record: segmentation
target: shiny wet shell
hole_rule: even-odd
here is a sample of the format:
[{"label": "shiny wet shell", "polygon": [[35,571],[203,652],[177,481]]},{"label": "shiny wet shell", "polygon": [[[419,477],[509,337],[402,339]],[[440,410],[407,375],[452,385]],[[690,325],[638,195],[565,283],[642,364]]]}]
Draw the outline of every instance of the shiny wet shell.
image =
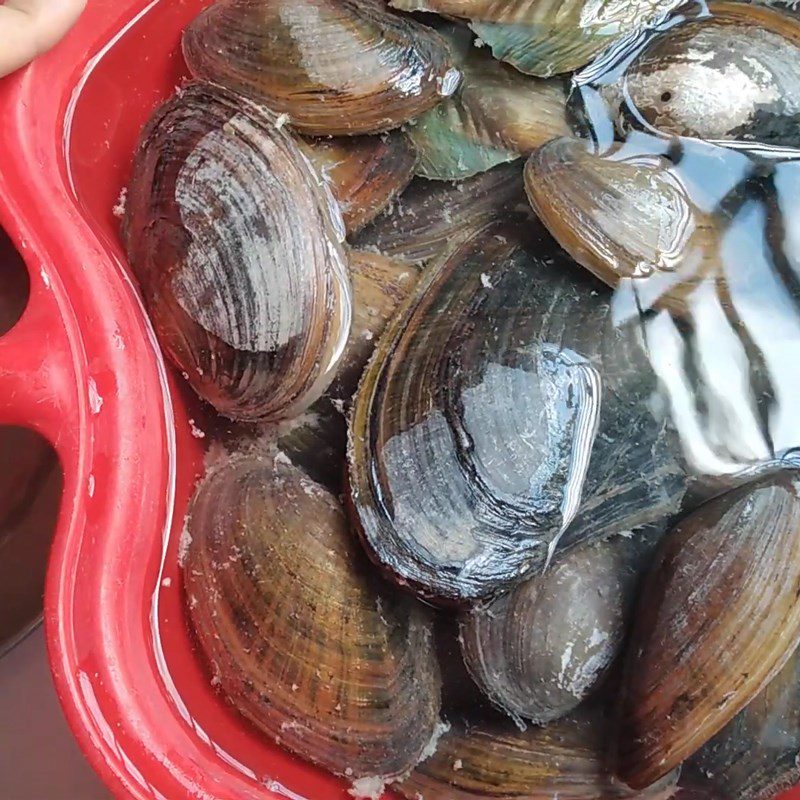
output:
[{"label": "shiny wet shell", "polygon": [[194,496],[187,524],[184,576],[189,617],[214,680],[230,703],[262,731],[295,753],[338,774],[359,776],[399,774],[415,765],[438,723],[440,680],[428,620],[423,610],[408,599],[387,594],[376,584],[336,498],[293,467],[277,449],[260,456],[239,457],[208,474]]}]

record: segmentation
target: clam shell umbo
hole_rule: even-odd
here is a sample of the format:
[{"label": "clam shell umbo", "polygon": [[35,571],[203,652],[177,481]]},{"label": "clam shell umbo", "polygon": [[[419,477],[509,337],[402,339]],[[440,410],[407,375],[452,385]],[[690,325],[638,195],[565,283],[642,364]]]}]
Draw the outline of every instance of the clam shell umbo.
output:
[{"label": "clam shell umbo", "polygon": [[527,203],[522,181],[522,171],[520,164],[505,164],[461,182],[451,183],[417,178],[389,209],[354,238],[354,247],[374,251],[415,264],[428,262],[442,254],[455,239],[465,235],[495,218],[502,218],[517,207],[524,208]]},{"label": "clam shell umbo", "polygon": [[189,543],[184,569],[188,614],[215,681],[229,702],[263,732],[293,752],[332,771],[354,777],[401,774],[415,765],[439,722],[440,679],[428,618],[410,599],[381,592],[335,497],[305,476],[278,451],[261,456],[241,456],[209,473],[196,491],[187,522]]},{"label": "clam shell umbo", "polygon": [[612,324],[608,302],[590,277],[573,266],[531,220],[526,226],[497,223],[482,227],[426,271],[413,294],[386,330],[362,379],[351,416],[349,459],[351,499],[355,522],[370,553],[386,572],[426,597],[459,602],[483,597],[521,580],[534,566],[543,566],[561,534],[573,543],[647,523],[678,510],[687,480],[666,421],[654,418],[646,402],[656,387],[633,329],[620,330]]},{"label": "clam shell umbo", "polygon": [[244,99],[216,86],[193,84],[160,108],[146,127],[136,157],[123,228],[125,246],[162,347],[198,393],[226,417],[249,420],[295,416],[320,396],[333,378],[349,333],[351,305],[341,218],[329,191],[319,180],[289,135],[274,126],[271,115]]},{"label": "clam shell umbo", "polygon": [[711,16],[688,21],[656,36],[625,72],[623,79],[602,91],[623,134],[631,126],[645,125],[663,133],[715,140],[738,139],[778,145],[800,146],[800,20],[779,11],[758,6],[712,0],[707,6]]},{"label": "clam shell umbo", "polygon": [[570,72],[584,65],[619,38],[643,26],[648,22],[681,4],[679,0],[632,0],[623,3],[612,0],[561,0],[556,4],[548,0],[508,0],[502,3],[495,0],[390,0],[393,7],[408,11],[432,11],[468,19],[473,30],[491,49],[496,58],[509,63],[521,72],[543,77]]},{"label": "clam shell umbo", "polygon": [[453,68],[446,43],[428,27],[388,12],[381,0],[218,0],[188,26],[182,43],[187,64],[195,77],[221,84],[261,102],[277,113],[287,115],[287,124],[306,134],[318,136],[374,133],[396,128],[452,94],[458,85],[459,73]]},{"label": "clam shell umbo", "polygon": [[674,774],[642,793],[633,792],[617,781],[609,771],[605,758],[607,721],[602,715],[581,712],[545,727],[531,727],[522,732],[509,721],[496,720],[454,725],[440,740],[436,753],[417,767],[409,777],[393,788],[403,797],[412,800],[541,800],[558,797],[562,800],[608,800],[637,797],[664,800],[672,795],[675,779]]},{"label": "clam shell umbo", "polygon": [[619,537],[591,544],[562,555],[544,574],[534,577],[488,603],[478,605],[465,614],[461,626],[461,640],[464,659],[472,675],[495,705],[516,718],[527,718],[538,724],[546,724],[571,712],[602,682],[620,651],[627,632],[631,608],[642,571],[647,567],[652,548],[647,539],[637,540],[638,534],[631,534],[631,538]]},{"label": "clam shell umbo", "polygon": [[487,51],[473,47],[471,31],[451,24],[439,29],[450,45],[455,61],[463,76],[459,90],[452,96],[421,116],[407,127],[407,131],[420,156],[417,174],[431,179],[460,180],[499,164],[528,154],[550,139],[568,134],[565,88],[561,81],[547,81],[528,77],[497,61]]},{"label": "clam shell umbo", "polygon": [[683,765],[681,782],[704,791],[715,797],[742,800],[770,800],[796,785],[800,779],[800,765],[797,760],[800,749],[800,652],[796,651],[782,670],[754,700]]},{"label": "clam shell umbo", "polygon": [[418,158],[407,137],[397,131],[380,136],[321,139],[300,139],[299,144],[323,178],[328,181],[341,210],[348,235],[352,235],[373,219],[403,191],[413,177]]},{"label": "clam shell umbo", "polygon": [[619,737],[619,775],[633,788],[643,788],[667,773],[700,748],[763,690],[784,666],[800,642],[800,501],[791,473],[737,490],[710,502],[684,519],[664,538],[659,554],[638,601],[634,631],[629,647]]}]

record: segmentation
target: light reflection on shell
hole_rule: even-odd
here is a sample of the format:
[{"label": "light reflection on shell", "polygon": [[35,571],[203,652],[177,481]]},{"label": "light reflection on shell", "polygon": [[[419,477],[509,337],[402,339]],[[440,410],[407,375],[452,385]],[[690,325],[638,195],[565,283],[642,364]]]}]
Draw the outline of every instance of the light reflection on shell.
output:
[{"label": "light reflection on shell", "polygon": [[123,228],[124,242],[162,347],[200,395],[225,416],[241,420],[278,419],[299,414],[322,394],[334,376],[349,333],[351,310],[341,216],[327,187],[319,181],[290,137],[276,126],[268,112],[219,87],[193,83],[159,109],[143,133],[136,157]]}]

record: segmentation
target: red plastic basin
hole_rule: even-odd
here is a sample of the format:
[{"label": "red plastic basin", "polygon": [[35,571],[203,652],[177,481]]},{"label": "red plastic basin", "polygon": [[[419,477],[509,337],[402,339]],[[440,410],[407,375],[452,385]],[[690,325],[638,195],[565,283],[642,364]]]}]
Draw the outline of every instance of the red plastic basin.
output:
[{"label": "red plastic basin", "polygon": [[203,441],[193,436],[190,418],[202,429],[204,413],[195,399],[168,374],[126,268],[112,209],[129,178],[131,156],[140,128],[155,105],[172,93],[186,73],[179,51],[180,30],[209,0],[93,0],[71,35],[54,51],[0,84],[0,153],[0,222],[24,258],[31,276],[30,302],[20,322],[0,340],[0,424],[25,424],[37,429],[56,446],[65,473],[64,500],[50,566],[46,596],[46,626],[52,670],[69,723],[92,765],[119,798],[233,800],[280,798],[332,800],[348,797],[343,783],[273,747],[220,701],[194,654],[183,614],[177,552],[187,501],[202,467]]}]

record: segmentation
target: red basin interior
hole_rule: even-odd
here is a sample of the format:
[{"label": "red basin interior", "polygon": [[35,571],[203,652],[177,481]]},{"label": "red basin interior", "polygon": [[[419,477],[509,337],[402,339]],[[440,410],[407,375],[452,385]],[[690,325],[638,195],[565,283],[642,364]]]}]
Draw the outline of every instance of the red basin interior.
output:
[{"label": "red basin interior", "polygon": [[83,19],[59,48],[0,87],[0,108],[7,122],[0,134],[0,147],[20,157],[0,173],[0,221],[24,257],[31,277],[30,302],[17,326],[0,341],[0,359],[18,367],[0,371],[0,423],[34,426],[55,447],[64,470],[64,498],[48,577],[46,617],[51,664],[65,712],[88,758],[118,797],[144,799],[252,800],[273,797],[318,800],[345,800],[346,784],[305,764],[270,743],[223,704],[197,657],[184,617],[178,551],[184,516],[194,483],[203,470],[204,440],[192,434],[213,424],[195,398],[165,369],[124,264],[114,207],[130,175],[131,157],[140,129],[155,105],[173,93],[186,75],[178,44],[183,27],[210,0],[91,0]]}]

